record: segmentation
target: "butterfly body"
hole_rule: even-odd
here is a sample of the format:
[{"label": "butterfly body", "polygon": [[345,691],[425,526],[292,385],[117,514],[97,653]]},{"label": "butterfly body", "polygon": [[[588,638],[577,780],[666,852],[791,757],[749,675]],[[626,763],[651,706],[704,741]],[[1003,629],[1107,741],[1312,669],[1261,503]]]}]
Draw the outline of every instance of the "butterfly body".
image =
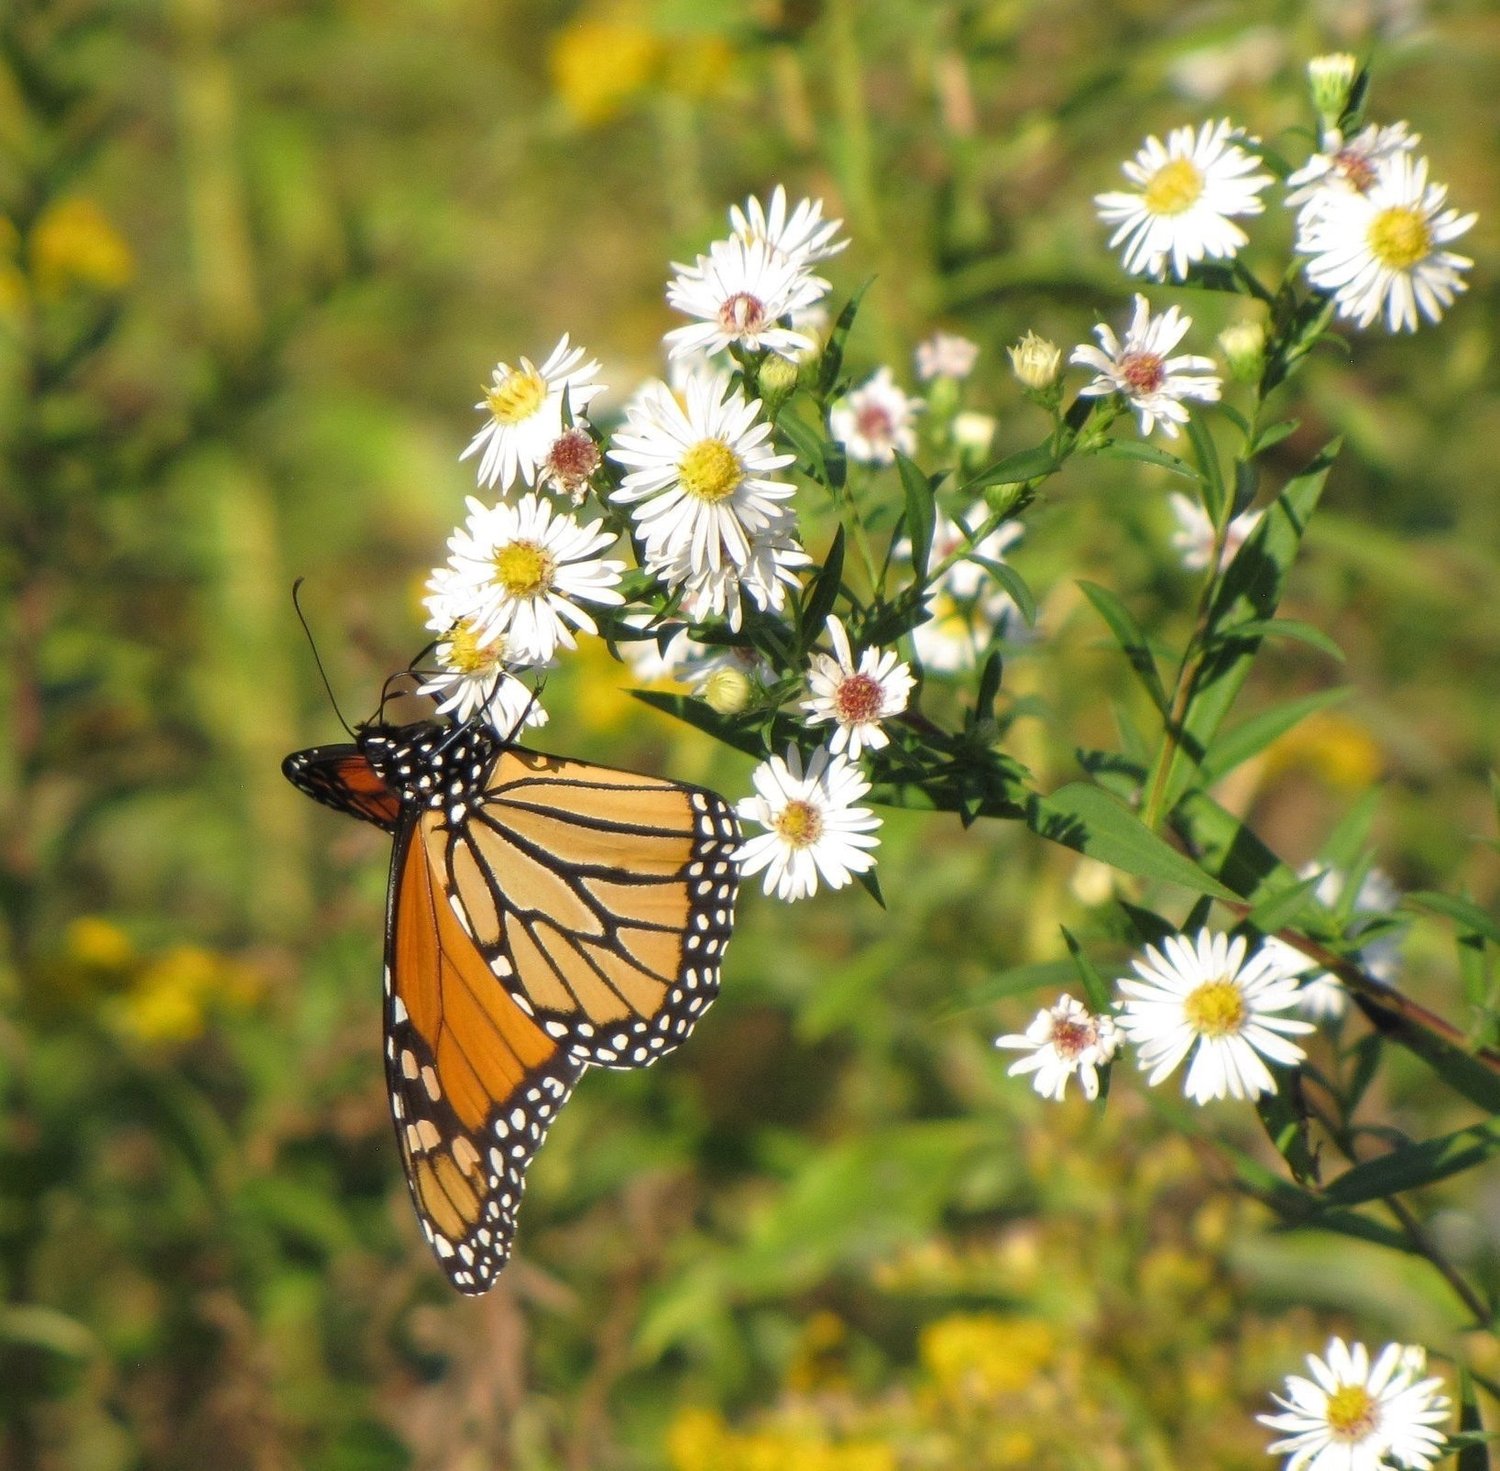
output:
[{"label": "butterfly body", "polygon": [[283,771],[306,794],[394,834],[386,924],[385,1066],[398,1145],[423,1231],[456,1288],[469,1294],[486,1291],[508,1258],[525,1171],[558,1110],[590,1063],[626,1069],[648,1065],[680,1043],[715,996],[736,893],[738,828],[728,804],[702,788],[524,750],[482,724],[423,721],[409,726],[367,725],[352,744],[318,747],[288,756]]}]

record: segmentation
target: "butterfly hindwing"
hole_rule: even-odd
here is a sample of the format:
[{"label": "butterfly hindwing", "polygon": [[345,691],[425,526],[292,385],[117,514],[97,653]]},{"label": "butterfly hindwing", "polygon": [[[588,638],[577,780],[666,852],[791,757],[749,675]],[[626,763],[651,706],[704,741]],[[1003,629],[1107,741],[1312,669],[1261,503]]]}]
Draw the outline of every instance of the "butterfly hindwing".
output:
[{"label": "butterfly hindwing", "polygon": [[283,761],[283,772],[301,791],[327,806],[370,822],[389,832],[395,832],[401,811],[401,800],[376,771],[365,753],[356,745],[344,743],[308,749],[291,754]]},{"label": "butterfly hindwing", "polygon": [[442,869],[433,867],[431,833],[441,819],[431,811],[405,819],[398,836],[392,871],[387,949],[385,1062],[392,1114],[410,1191],[425,1234],[454,1287],[468,1295],[486,1292],[509,1256],[526,1169],[584,1068],[515,1004],[459,922],[442,889]]},{"label": "butterfly hindwing", "polygon": [[576,1060],[621,1068],[644,1066],[679,1045],[718,992],[721,957],[729,934],[738,882],[738,829],[733,812],[719,796],[698,787],[509,747],[499,753],[464,820],[432,831],[433,861],[442,863],[460,916],[491,971],[521,1008]]}]

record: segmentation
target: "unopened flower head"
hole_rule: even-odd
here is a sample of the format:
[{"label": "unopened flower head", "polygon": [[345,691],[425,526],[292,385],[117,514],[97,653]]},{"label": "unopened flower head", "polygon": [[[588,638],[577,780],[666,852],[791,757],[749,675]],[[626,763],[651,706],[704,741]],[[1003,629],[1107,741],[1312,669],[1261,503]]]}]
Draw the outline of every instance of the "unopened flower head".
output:
[{"label": "unopened flower head", "polygon": [[1314,1030],[1309,1022],[1281,1015],[1297,1005],[1298,985],[1273,954],[1262,949],[1248,958],[1246,938],[1202,931],[1192,940],[1178,934],[1167,937],[1160,948],[1148,946],[1142,958],[1131,963],[1138,979],[1122,978],[1117,985],[1125,998],[1118,1023],[1137,1049],[1139,1067],[1149,1071],[1148,1084],[1154,1087],[1193,1054],[1185,1085],[1185,1095],[1199,1103],[1223,1097],[1252,1098],[1275,1091],[1275,1082],[1263,1058],[1287,1067],[1299,1063],[1306,1054],[1287,1037]]},{"label": "unopened flower head", "polygon": [[532,492],[515,502],[489,507],[470,497],[468,522],[449,539],[450,561],[430,582],[429,612],[451,622],[466,620],[483,642],[505,634],[508,658],[518,665],[549,661],[558,647],[574,648],[573,628],[596,633],[596,625],[579,603],[616,605],[625,601],[618,589],[624,563],[598,558],[616,539],[610,531],[555,513]]},{"label": "unopened flower head", "polygon": [[827,292],[827,283],[809,275],[803,265],[789,258],[776,259],[766,241],[745,242],[737,236],[714,244],[693,266],[675,265],[676,277],[668,284],[667,299],[674,308],[698,320],[668,332],[665,338],[673,358],[698,352],[718,353],[735,343],[751,351],[765,348],[790,356],[813,347],[812,338],[779,324],[794,313],[817,302]]},{"label": "unopened flower head", "polygon": [[743,209],[731,205],[729,215],[732,232],[747,246],[764,245],[773,261],[789,263],[801,269],[841,253],[850,241],[835,239],[842,220],[823,220],[823,201],[804,198],[789,213],[785,188],[779,184],[774,187],[768,206],[763,206],[757,197],[748,198]]},{"label": "unopened flower head", "polygon": [[1107,1014],[1097,1015],[1066,993],[1052,1007],[1039,1011],[1025,1033],[1001,1036],[994,1041],[997,1047],[1028,1052],[1007,1069],[1010,1076],[1034,1073],[1033,1087],[1044,1097],[1062,1100],[1069,1078],[1076,1074],[1085,1097],[1093,1101],[1099,1094],[1098,1068],[1111,1061],[1118,1044],[1118,1034],[1113,1018]]},{"label": "unopened flower head", "polygon": [[1326,129],[1332,129],[1337,125],[1349,103],[1352,88],[1359,71],[1359,61],[1350,53],[1334,53],[1314,57],[1307,63],[1307,73],[1313,103]]},{"label": "unopened flower head", "polygon": [[1273,182],[1271,174],[1257,172],[1260,160],[1237,145],[1242,136],[1227,120],[1204,124],[1196,134],[1189,125],[1171,131],[1164,145],[1156,136],[1149,137],[1136,157],[1122,168],[1139,190],[1111,192],[1095,196],[1101,221],[1117,227],[1109,245],[1124,245],[1124,263],[1127,271],[1164,279],[1169,261],[1176,278],[1185,280],[1190,266],[1206,258],[1224,260],[1232,258],[1248,239],[1232,218],[1261,214],[1265,206],[1258,194]]},{"label": "unopened flower head", "polygon": [[1265,366],[1266,356],[1267,332],[1265,325],[1259,321],[1245,320],[1229,325],[1218,335],[1217,344],[1226,361],[1232,378],[1241,383],[1253,384],[1259,381]]},{"label": "unopened flower head", "polygon": [[1070,361],[1091,368],[1099,375],[1079,392],[1086,397],[1120,393],[1139,416],[1141,434],[1148,435],[1159,420],[1169,438],[1190,418],[1183,400],[1217,401],[1222,388],[1212,359],[1196,355],[1167,356],[1191,327],[1191,321],[1174,306],[1153,321],[1146,297],[1137,293],[1132,320],[1122,344],[1106,324],[1096,326],[1100,348],[1082,344],[1074,349]]},{"label": "unopened flower head", "polygon": [[753,687],[747,675],[737,668],[727,667],[715,670],[704,679],[700,687],[701,698],[717,713],[723,715],[735,715],[746,709],[753,693]]},{"label": "unopened flower head", "polygon": [[462,460],[482,451],[477,476],[481,485],[507,490],[518,478],[530,486],[564,428],[564,399],[573,415],[581,414],[603,386],[592,381],[600,366],[596,360],[585,361],[584,349],[571,346],[566,333],[540,368],[524,357],[515,368],[501,362],[493,371],[492,381],[475,407],[488,413],[489,419],[460,456]]},{"label": "unopened flower head", "polygon": [[790,747],[785,758],[773,757],[757,768],[752,778],[757,794],[742,800],[736,809],[740,817],[767,829],[744,842],[738,855],[746,875],[764,871],[764,891],[791,902],[814,894],[820,879],[833,889],[845,886],[853,875],[872,869],[880,819],[869,809],[856,805],[871,788],[854,763],[821,747],[813,753],[804,771],[801,755]]},{"label": "unopened flower head", "polygon": [[1416,331],[1420,316],[1435,324],[1466,286],[1461,274],[1474,262],[1445,248],[1471,228],[1478,216],[1444,208],[1447,186],[1428,183],[1427,162],[1402,151],[1387,160],[1366,192],[1329,200],[1317,215],[1304,222],[1296,247],[1307,258],[1306,271],[1311,285],[1334,296],[1339,316],[1366,328],[1383,315],[1390,330]]},{"label": "unopened flower head", "polygon": [[608,455],[629,471],[610,499],[629,507],[644,545],[647,568],[676,587],[690,579],[709,577],[723,569],[742,572],[752,561],[752,543],[770,532],[789,530],[793,484],[772,477],[795,457],[773,452],[770,424],[762,418],[760,401],[747,401],[739,390],[725,391],[721,380],[710,372],[690,377],[681,403],[663,383],[648,385],[630,406],[626,425],[616,433]]},{"label": "unopened flower head", "polygon": [[1395,1343],[1387,1344],[1372,1363],[1365,1345],[1331,1338],[1323,1356],[1308,1355],[1309,1378],[1294,1374],[1286,1378],[1286,1396],[1272,1395],[1283,1413],[1257,1416],[1262,1423],[1285,1436],[1268,1447],[1269,1454],[1288,1456],[1285,1471],[1378,1471],[1395,1465],[1410,1471],[1426,1471],[1442,1457],[1445,1435],[1437,1427],[1449,1419],[1451,1405],[1438,1378],[1418,1379],[1425,1358],[1418,1349]]},{"label": "unopened flower head", "polygon": [[1029,330],[1024,337],[1008,350],[1014,375],[1023,386],[1035,392],[1045,392],[1056,383],[1061,370],[1062,352],[1057,345]]},{"label": "unopened flower head", "polygon": [[862,385],[850,393],[830,410],[829,421],[833,437],[843,444],[851,459],[867,464],[888,465],[894,463],[896,452],[910,456],[916,449],[915,417],[924,407],[922,401],[909,396],[895,384],[889,367],[882,367]]},{"label": "unopened flower head", "polygon": [[484,641],[470,619],[459,619],[439,638],[434,651],[439,668],[427,676],[418,692],[439,699],[438,714],[450,714],[461,724],[483,712],[488,723],[500,736],[510,738],[524,725],[541,726],[549,719],[534,691],[515,676],[514,668],[507,661],[508,644],[503,635]]},{"label": "unopened flower head", "polygon": [[1325,135],[1321,150],[1313,155],[1303,167],[1288,176],[1286,206],[1299,209],[1299,228],[1305,229],[1330,203],[1368,193],[1391,160],[1398,155],[1413,153],[1421,136],[1409,132],[1405,121],[1386,126],[1370,125],[1346,141],[1339,130],[1331,127]]},{"label": "unopened flower head", "polygon": [[807,679],[813,697],[802,702],[810,723],[833,722],[830,750],[857,759],[863,748],[880,749],[890,743],[881,723],[905,710],[915,681],[909,668],[893,650],[865,649],[856,664],[847,633],[838,617],[830,616],[826,626],[835,654],[814,653]]},{"label": "unopened flower head", "polygon": [[[1184,570],[1197,572],[1207,569],[1213,554],[1216,528],[1199,502],[1180,492],[1173,492],[1168,499],[1178,526],[1171,539],[1172,546],[1178,551]],[[1246,511],[1232,519],[1225,531],[1219,566],[1227,566],[1262,519],[1262,511]]]},{"label": "unopened flower head", "polygon": [[915,356],[918,378],[925,383],[940,378],[959,380],[967,378],[972,371],[980,350],[977,344],[960,336],[939,331],[918,345]]},{"label": "unopened flower head", "polygon": [[552,444],[541,466],[540,480],[542,484],[569,498],[575,506],[580,505],[587,495],[591,480],[602,464],[601,452],[586,423],[578,421],[563,431]]}]

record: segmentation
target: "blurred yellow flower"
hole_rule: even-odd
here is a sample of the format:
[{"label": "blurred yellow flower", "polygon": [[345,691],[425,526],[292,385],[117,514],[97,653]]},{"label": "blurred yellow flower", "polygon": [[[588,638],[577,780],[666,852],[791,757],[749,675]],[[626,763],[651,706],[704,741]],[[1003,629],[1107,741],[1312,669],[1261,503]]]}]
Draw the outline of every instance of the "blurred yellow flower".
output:
[{"label": "blurred yellow flower", "polygon": [[30,254],[32,275],[40,298],[57,301],[76,286],[113,293],[124,288],[134,276],[135,260],[127,244],[96,202],[77,196],[54,203],[39,218],[32,233]]},{"label": "blurred yellow flower", "polygon": [[625,2],[582,12],[554,34],[549,59],[553,86],[569,113],[583,126],[595,126],[618,114],[633,96],[649,87],[657,74],[663,58],[662,42],[650,29],[639,6]]},{"label": "blurred yellow flower", "polygon": [[687,1408],[677,1412],[667,1432],[667,1449],[673,1471],[714,1471],[723,1465],[723,1452],[728,1429],[718,1412],[699,1408]]},{"label": "blurred yellow flower", "polygon": [[64,945],[68,960],[85,969],[101,972],[116,972],[125,970],[136,957],[135,947],[126,932],[112,921],[101,916],[82,916],[70,922],[65,933]]},{"label": "blurred yellow flower", "polygon": [[922,1365],[941,1394],[950,1399],[986,1399],[1023,1390],[1053,1359],[1057,1345],[1051,1327],[1039,1320],[990,1314],[951,1315],[925,1325],[920,1335],[919,1353]]},{"label": "blurred yellow flower", "polygon": [[24,304],[26,292],[25,278],[19,267],[18,260],[20,243],[18,230],[9,218],[0,215],[0,315],[11,315]]},{"label": "blurred yellow flower", "polygon": [[1349,717],[1333,712],[1322,712],[1306,719],[1273,744],[1266,752],[1264,769],[1267,780],[1294,770],[1314,774],[1336,789],[1352,793],[1363,793],[1379,778],[1383,764],[1380,748],[1365,727]]},{"label": "blurred yellow flower", "polygon": [[841,1357],[848,1331],[839,1315],[826,1311],[815,1313],[804,1325],[800,1338],[786,1374],[786,1387],[793,1392],[806,1393],[831,1387],[844,1387],[849,1380]]},{"label": "blurred yellow flower", "polygon": [[243,1008],[254,1000],[259,991],[259,981],[251,970],[230,959],[199,946],[184,944],[171,947],[146,963],[127,991],[118,998],[113,1012],[118,1029],[146,1043],[173,1043],[190,1041],[203,1033],[211,1007]]}]

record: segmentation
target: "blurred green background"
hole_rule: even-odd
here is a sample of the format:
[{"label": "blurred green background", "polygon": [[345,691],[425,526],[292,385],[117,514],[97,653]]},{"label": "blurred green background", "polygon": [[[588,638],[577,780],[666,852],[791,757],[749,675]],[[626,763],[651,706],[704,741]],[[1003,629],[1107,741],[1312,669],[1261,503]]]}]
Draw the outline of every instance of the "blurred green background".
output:
[{"label": "blurred green background", "polygon": [[[1353,694],[1239,774],[1228,796],[1291,861],[1310,859],[1337,818],[1378,787],[1375,844],[1398,884],[1498,898],[1490,772],[1500,743],[1497,271],[1500,248],[1500,18],[1487,0],[1176,4],[1174,0],[532,0],[4,0],[0,8],[0,936],[0,1415],[6,1468],[810,1468],[1246,1468],[1266,1464],[1254,1411],[1330,1330],[1424,1342],[1500,1373],[1500,1345],[1461,1332],[1462,1311],[1423,1266],[1339,1239],[1280,1234],[1228,1188],[1213,1138],[1264,1151],[1249,1109],[1211,1110],[1190,1142],[1122,1071],[1107,1112],[1043,1105],[989,1045],[1053,994],[992,999],[998,971],[1058,960],[1065,922],[1113,964],[1108,877],[1022,833],[891,814],[880,855],[887,913],[856,890],[791,908],[748,894],[718,1004],[684,1051],[648,1074],[591,1074],[534,1165],[515,1262],[487,1299],[453,1295],[415,1228],[390,1135],[377,1049],[385,839],[309,804],[278,773],[286,751],[338,735],[288,599],[297,575],[337,692],[353,716],[422,643],[419,586],[463,504],[475,389],[496,360],[545,353],[564,329],[603,359],[614,408],[658,363],[667,268],[722,232],[725,205],[777,182],[824,198],[855,241],[830,269],[840,294],[877,275],[850,349],[855,370],[896,366],[934,325],[961,330],[985,348],[969,404],[998,416],[1001,452],[1034,443],[1046,426],[1009,383],[1001,349],[1028,328],[1072,344],[1128,297],[1090,206],[1146,131],[1225,114],[1271,139],[1305,123],[1303,61],[1335,47],[1375,55],[1374,117],[1412,120],[1460,209],[1479,209],[1472,288],[1440,329],[1321,354],[1302,382],[1304,429],[1281,448],[1288,471],[1334,431],[1348,439],[1286,611],[1334,634],[1349,664],[1285,643],[1265,662],[1252,700],[1349,682]],[[1111,464],[1052,482],[1015,560],[1043,596],[1043,638],[1007,667],[1007,689],[1030,708],[1015,749],[1047,785],[1076,775],[1075,745],[1108,745],[1127,684],[1074,584],[1085,576],[1119,589],[1166,640],[1184,636],[1194,589],[1172,562],[1161,477]],[[746,791],[749,765],[629,700],[624,669],[594,646],[549,684],[547,746]],[[1465,1175],[1419,1204],[1451,1256],[1493,1289],[1500,1181]],[[1383,1074],[1374,1111],[1417,1135],[1469,1121],[1412,1067]],[[1404,985],[1463,1024],[1450,937],[1435,923],[1407,938]],[[1254,233],[1266,261],[1284,260],[1290,228],[1274,202]],[[1178,292],[1207,338],[1234,315],[1228,300]]]}]

